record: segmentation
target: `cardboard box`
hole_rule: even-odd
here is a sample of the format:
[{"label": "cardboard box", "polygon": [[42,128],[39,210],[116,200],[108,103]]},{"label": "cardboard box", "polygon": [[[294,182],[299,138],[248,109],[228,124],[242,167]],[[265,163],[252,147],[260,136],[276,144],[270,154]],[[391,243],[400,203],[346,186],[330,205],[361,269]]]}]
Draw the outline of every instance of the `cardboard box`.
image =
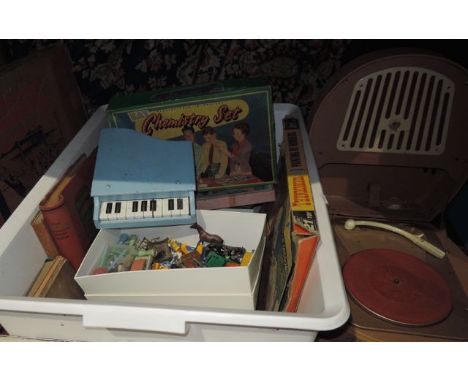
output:
[{"label": "cardboard box", "polygon": [[26,57],[2,66],[0,70],[0,128],[1,134],[0,149],[0,226],[6,220],[34,186],[82,126],[86,119],[86,114],[82,103],[80,91],[72,71],[72,64],[66,48],[62,43],[38,51]]},{"label": "cardboard box", "polygon": [[217,234],[223,238],[226,245],[243,247],[248,251],[253,251],[252,258],[247,266],[229,267],[194,268],[130,271],[91,275],[93,269],[97,267],[103,253],[109,245],[116,244],[121,233],[135,234],[140,238],[164,238],[168,237],[195,247],[198,241],[198,232],[187,225],[164,227],[150,227],[146,228],[101,230],[91,246],[76,275],[75,279],[84,291],[88,300],[107,300],[127,302],[155,303],[175,305],[245,309],[255,309],[257,282],[259,277],[265,241],[264,234],[266,214],[248,212],[197,210],[197,222],[209,232]]},{"label": "cardboard box", "polygon": [[[247,188],[256,189],[276,183],[276,154],[275,127],[273,121],[273,108],[270,85],[230,81],[203,85],[195,85],[115,96],[110,101],[107,112],[109,126],[113,128],[125,128],[134,130],[158,139],[169,140],[184,140],[183,128],[192,128],[192,134],[198,193],[202,192],[228,190],[241,190]],[[224,150],[234,153],[238,144],[234,138],[236,127],[241,128],[245,137],[243,144],[245,152],[228,156]],[[205,131],[215,135],[214,151],[210,160],[209,153],[212,141],[206,139]]]},{"label": "cardboard box", "polygon": [[270,310],[293,312],[297,310],[304,286],[316,252],[319,241],[319,233],[311,182],[307,166],[305,149],[303,145],[299,120],[291,116],[286,116],[283,120],[284,132],[282,160],[279,167],[279,179],[281,183],[278,192],[278,199],[275,206],[276,210],[273,217],[274,221],[274,226],[270,236],[274,244],[268,273],[268,282],[264,281],[266,285],[265,300],[265,307]]},{"label": "cardboard box", "polygon": [[285,207],[285,218],[283,230],[283,247],[284,253],[282,257],[287,260],[284,266],[289,272],[289,277],[288,282],[280,303],[279,309],[284,311],[293,312],[297,310],[298,305],[307,276],[316,253],[319,237],[318,235],[299,235],[294,230],[292,218],[294,217],[294,213],[289,209],[290,203]]},{"label": "cardboard box", "polygon": [[305,155],[298,119],[290,116],[286,116],[283,121],[284,127],[284,137],[283,144],[286,169],[289,201],[289,205],[291,216],[291,232],[296,235],[303,236],[318,235],[318,227],[313,195]]}]

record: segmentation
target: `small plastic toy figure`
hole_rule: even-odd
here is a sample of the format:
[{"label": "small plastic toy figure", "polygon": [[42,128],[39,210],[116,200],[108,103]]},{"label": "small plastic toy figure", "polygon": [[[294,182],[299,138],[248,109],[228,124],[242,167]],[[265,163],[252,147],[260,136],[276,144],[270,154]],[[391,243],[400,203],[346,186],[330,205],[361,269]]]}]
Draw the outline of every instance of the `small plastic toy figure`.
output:
[{"label": "small plastic toy figure", "polygon": [[198,232],[200,241],[205,242],[211,243],[222,244],[224,241],[221,237],[215,234],[211,234],[205,231],[206,230],[197,223],[193,223],[190,227],[197,230]]},{"label": "small plastic toy figure", "polygon": [[148,246],[148,249],[153,249],[155,254],[155,261],[160,262],[168,261],[173,258],[169,244],[169,238],[166,237],[165,239],[161,240],[151,240]]},{"label": "small plastic toy figure", "polygon": [[246,252],[245,248],[241,247],[236,247],[224,245],[216,244],[208,244],[205,249],[208,252],[213,251],[219,255],[223,257],[228,261],[234,262],[238,264],[241,264],[243,258]]}]

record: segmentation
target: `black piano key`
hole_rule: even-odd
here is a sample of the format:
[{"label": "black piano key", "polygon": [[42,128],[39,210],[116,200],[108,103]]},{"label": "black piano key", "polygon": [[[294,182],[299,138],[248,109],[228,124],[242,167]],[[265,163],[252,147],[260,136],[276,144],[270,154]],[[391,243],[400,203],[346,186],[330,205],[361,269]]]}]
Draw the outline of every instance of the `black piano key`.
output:
[{"label": "black piano key", "polygon": [[120,213],[121,211],[121,202],[116,202],[114,212],[116,213]]},{"label": "black piano key", "polygon": [[141,210],[142,212],[146,212],[147,210],[147,201],[142,201],[141,204]]},{"label": "black piano key", "polygon": [[110,214],[112,211],[112,203],[107,203],[106,208],[106,214]]},{"label": "black piano key", "polygon": [[174,199],[169,199],[168,202],[168,210],[174,210]]},{"label": "black piano key", "polygon": [[137,212],[138,210],[138,202],[136,201],[135,200],[132,204],[132,212]]},{"label": "black piano key", "polygon": [[179,198],[177,200],[177,209],[179,210],[183,209],[183,199]]},{"label": "black piano key", "polygon": [[156,211],[156,200],[151,200],[150,203],[150,211]]}]

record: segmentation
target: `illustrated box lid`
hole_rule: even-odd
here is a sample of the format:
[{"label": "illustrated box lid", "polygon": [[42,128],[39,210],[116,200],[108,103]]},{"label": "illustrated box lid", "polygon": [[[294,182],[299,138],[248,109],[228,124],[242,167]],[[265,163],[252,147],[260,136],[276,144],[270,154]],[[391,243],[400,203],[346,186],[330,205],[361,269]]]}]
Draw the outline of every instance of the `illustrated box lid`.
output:
[{"label": "illustrated box lid", "polygon": [[107,109],[109,127],[131,129],[158,139],[182,141],[190,140],[193,145],[198,192],[265,186],[276,183],[276,144],[271,87],[262,82],[249,83],[236,81],[230,82],[172,88],[159,91],[130,94],[112,98]]}]

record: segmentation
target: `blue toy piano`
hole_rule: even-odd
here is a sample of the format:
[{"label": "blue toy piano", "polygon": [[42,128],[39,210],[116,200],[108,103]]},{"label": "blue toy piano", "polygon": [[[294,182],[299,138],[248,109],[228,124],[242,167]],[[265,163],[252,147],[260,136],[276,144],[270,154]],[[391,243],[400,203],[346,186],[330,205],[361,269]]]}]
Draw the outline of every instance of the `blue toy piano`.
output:
[{"label": "blue toy piano", "polygon": [[188,141],[172,141],[160,140],[129,129],[106,128],[101,131],[91,192],[94,202],[94,221],[97,228],[126,228],[190,224],[196,221],[195,200],[194,194],[196,189],[194,160],[192,143]]}]

